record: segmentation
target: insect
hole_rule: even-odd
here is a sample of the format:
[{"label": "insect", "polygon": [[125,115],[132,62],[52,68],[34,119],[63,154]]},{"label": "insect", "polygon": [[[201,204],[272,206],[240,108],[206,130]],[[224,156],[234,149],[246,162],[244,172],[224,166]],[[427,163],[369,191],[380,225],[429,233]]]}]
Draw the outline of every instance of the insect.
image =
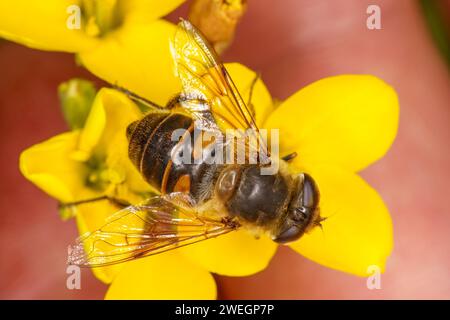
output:
[{"label": "insect", "polygon": [[[155,254],[226,234],[238,229],[245,228],[269,235],[276,243],[287,243],[298,239],[307,231],[320,223],[318,189],[312,177],[306,174],[291,175],[287,162],[296,155],[289,155],[281,159],[279,169],[275,174],[265,175],[260,171],[271,160],[268,151],[248,142],[247,148],[258,149],[259,160],[252,164],[218,164],[207,161],[213,154],[211,146],[217,147],[214,141],[205,146],[206,153],[195,163],[174,162],[172,157],[183,139],[176,141],[170,138],[175,129],[185,129],[185,138],[189,136],[188,152],[195,153],[193,133],[211,131],[222,135],[223,128],[250,129],[256,137],[260,135],[250,105],[245,103],[228,73],[213,50],[196,28],[187,21],[182,19],[171,42],[172,54],[183,89],[179,96],[171,100],[163,110],[150,111],[140,120],[130,124],[126,132],[129,142],[129,157],[146,181],[160,191],[160,195],[151,198],[141,204],[128,206],[111,217],[103,227],[79,238],[74,246],[70,248],[69,263],[93,267],[113,264]],[[153,105],[152,103],[130,92],[125,92],[134,100]]]}]

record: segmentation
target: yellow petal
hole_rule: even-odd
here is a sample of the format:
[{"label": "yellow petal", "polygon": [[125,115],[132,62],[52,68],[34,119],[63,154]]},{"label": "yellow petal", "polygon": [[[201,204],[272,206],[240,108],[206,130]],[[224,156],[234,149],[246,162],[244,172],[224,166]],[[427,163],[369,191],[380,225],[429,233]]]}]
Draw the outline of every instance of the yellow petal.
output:
[{"label": "yellow petal", "polygon": [[[88,232],[92,232],[102,227],[108,218],[109,217],[120,209],[106,200],[94,202],[87,204],[79,205],[77,208],[77,213],[76,217],[79,234],[83,235]],[[105,267],[97,267],[91,269],[95,276],[104,283],[111,283],[114,278],[123,267],[123,264],[117,264]]]},{"label": "yellow petal", "polygon": [[368,276],[368,266],[375,265],[384,271],[386,260],[391,252],[393,244],[393,235],[392,224],[389,213],[382,200],[375,190],[368,185],[362,178],[355,174],[336,167],[324,166],[317,166],[307,171],[317,182],[321,194],[320,207],[320,215],[329,218],[322,222],[324,231],[317,227],[290,246],[306,257],[325,266],[360,276]]},{"label": "yellow petal", "polygon": [[276,251],[277,245],[265,235],[258,239],[245,230],[239,230],[241,231],[231,232],[225,235],[210,239],[178,249],[183,252],[186,256],[197,264],[210,271],[218,274],[230,276],[244,276],[256,273],[265,269]]},{"label": "yellow petal", "polygon": [[280,128],[280,150],[284,155],[296,150],[298,154],[297,161],[301,158],[303,163],[328,163],[337,164],[352,171],[358,171],[379,159],[386,153],[393,141],[397,132],[399,111],[397,95],[389,85],[374,76],[362,75],[344,75],[328,78],[318,81],[304,88],[289,98],[272,113],[265,124],[266,128]]},{"label": "yellow petal", "polygon": [[109,36],[94,50],[80,54],[81,61],[91,72],[110,83],[124,87],[161,105],[165,105],[171,97],[180,91],[180,84],[173,74],[173,65],[169,47],[169,40],[175,32],[175,26],[168,22],[160,20],[145,25],[128,23]]},{"label": "yellow petal", "polygon": [[172,11],[177,7],[182,4],[185,0],[163,0],[165,1],[157,0],[128,0],[121,3],[123,12],[125,13],[125,23],[139,23],[146,24],[153,20],[160,18],[166,15]]},{"label": "yellow petal", "polygon": [[[132,203],[137,203],[143,201],[144,199],[135,197],[136,195],[151,192],[158,193],[158,190],[154,189],[145,181],[140,173],[128,157],[128,141],[124,134],[117,133],[115,137],[111,139],[111,142],[108,146],[106,165],[118,178],[117,185],[117,197],[128,200]],[[123,176],[124,181],[120,181]]]},{"label": "yellow petal", "polygon": [[[103,88],[98,93],[94,101],[93,105],[86,121],[85,126],[81,133],[78,147],[78,151],[75,157],[81,160],[87,160],[90,156],[96,146],[103,147],[110,143],[113,137],[118,134],[126,138],[126,129],[128,125],[142,116],[138,107],[123,94],[113,89]],[[125,149],[125,154],[127,153]]]},{"label": "yellow petal", "polygon": [[84,196],[89,197],[97,195],[85,187],[85,179],[87,170],[83,163],[70,159],[69,154],[75,149],[78,142],[79,135],[79,131],[75,131],[61,134],[41,143],[35,145],[23,151],[20,157],[20,170],[25,177],[51,196],[62,202],[70,202]]},{"label": "yellow petal", "polygon": [[45,50],[52,50],[74,52],[91,48],[97,43],[96,39],[88,37],[81,29],[72,29],[68,28],[67,24],[73,14],[69,9],[73,5],[77,5],[79,1],[69,0],[52,0],[40,1],[17,0],[13,1],[0,1],[0,37],[26,45],[35,48]]},{"label": "yellow petal", "polygon": [[174,252],[168,252],[126,263],[124,267],[112,283],[106,295],[105,299],[181,299],[185,300],[194,299],[215,299],[216,295],[216,286],[213,277],[204,269],[190,262],[181,255]]},{"label": "yellow petal", "polygon": [[[142,193],[151,190],[150,186],[146,183],[138,171],[130,161],[128,155],[128,141],[126,135],[126,130],[129,124],[139,119],[143,116],[139,108],[122,93],[112,89],[103,88],[98,93],[81,135],[80,141],[77,152],[71,155],[76,158],[87,160],[93,152],[98,155],[106,157],[105,162],[107,167],[116,176],[116,182],[112,176],[110,182],[118,184],[126,180],[126,187],[124,191],[130,191]],[[126,195],[123,199],[129,199]]]},{"label": "yellow petal", "polygon": [[[273,110],[273,104],[271,96],[264,83],[259,77],[253,88],[251,106],[248,107],[253,109],[255,112],[255,119],[258,126],[261,127],[264,122]],[[258,74],[245,66],[238,63],[227,63],[225,66],[236,85],[245,103],[248,103],[250,93],[253,81]]]}]

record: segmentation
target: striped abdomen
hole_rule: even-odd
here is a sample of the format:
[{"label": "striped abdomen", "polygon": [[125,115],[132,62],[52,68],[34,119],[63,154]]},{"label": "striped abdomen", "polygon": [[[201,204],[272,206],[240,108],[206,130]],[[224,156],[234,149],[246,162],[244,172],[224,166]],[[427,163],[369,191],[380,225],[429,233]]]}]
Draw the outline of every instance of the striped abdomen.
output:
[{"label": "striped abdomen", "polygon": [[176,113],[150,113],[142,119],[131,124],[127,130],[127,135],[129,142],[129,157],[147,182],[162,193],[179,192],[189,192],[197,202],[209,198],[212,186],[217,178],[219,168],[217,166],[208,164],[203,161],[199,163],[179,163],[175,164],[172,160],[172,152],[183,140],[171,140],[174,130],[181,129],[187,130],[185,134],[190,136],[191,146],[190,150],[192,151],[194,140],[194,124],[193,119],[185,115]]}]

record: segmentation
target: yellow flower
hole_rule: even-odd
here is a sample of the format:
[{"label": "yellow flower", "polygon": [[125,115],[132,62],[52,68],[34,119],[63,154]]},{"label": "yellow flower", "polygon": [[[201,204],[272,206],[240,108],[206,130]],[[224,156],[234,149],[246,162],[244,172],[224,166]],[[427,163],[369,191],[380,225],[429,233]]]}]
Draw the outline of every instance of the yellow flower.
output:
[{"label": "yellow flower", "polygon": [[[128,89],[142,95],[148,95],[151,91],[154,96],[153,101],[163,104],[170,95],[179,90],[179,84],[174,78],[172,72],[160,73],[161,68],[170,70],[172,62],[168,46],[163,45],[175,31],[175,26],[161,18],[179,6],[185,0],[52,0],[40,1],[16,0],[16,1],[0,1],[0,37],[23,44],[30,47],[43,50],[62,51],[76,53],[79,61],[92,73],[113,84],[121,85],[126,83]],[[133,74],[134,78],[126,78],[127,74],[126,69]],[[80,24],[78,29],[76,22],[78,11]],[[100,63],[106,58],[110,64]],[[160,87],[161,81],[167,84]],[[145,65],[139,64],[145,60]]]}]

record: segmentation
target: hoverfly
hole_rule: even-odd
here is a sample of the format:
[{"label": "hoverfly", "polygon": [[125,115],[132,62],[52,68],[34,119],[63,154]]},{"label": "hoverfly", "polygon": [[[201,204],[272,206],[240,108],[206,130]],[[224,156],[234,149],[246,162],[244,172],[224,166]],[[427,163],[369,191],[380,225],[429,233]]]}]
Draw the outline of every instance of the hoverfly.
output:
[{"label": "hoverfly", "polygon": [[[129,142],[129,158],[149,184],[160,191],[160,195],[151,198],[141,204],[128,206],[116,213],[99,229],[80,237],[69,251],[69,263],[92,267],[109,265],[155,254],[223,235],[241,228],[248,228],[267,233],[275,242],[286,243],[299,239],[303,234],[321,222],[318,209],[319,193],[314,180],[307,174],[292,175],[287,169],[287,163],[294,155],[281,158],[279,170],[273,175],[262,175],[260,169],[271,160],[267,150],[251,144],[249,148],[258,148],[260,160],[255,164],[211,164],[207,158],[192,164],[174,163],[172,155],[181,142],[170,139],[172,132],[180,128],[185,129],[188,135],[193,135],[195,130],[211,130],[221,134],[223,124],[238,129],[250,129],[256,136],[260,133],[250,107],[245,103],[227,71],[212,48],[197,29],[187,21],[182,19],[171,42],[171,49],[178,76],[182,83],[183,91],[179,96],[171,100],[163,110],[150,111],[140,120],[129,125],[126,132]],[[132,93],[125,90],[129,97],[139,102],[152,103]]]}]

